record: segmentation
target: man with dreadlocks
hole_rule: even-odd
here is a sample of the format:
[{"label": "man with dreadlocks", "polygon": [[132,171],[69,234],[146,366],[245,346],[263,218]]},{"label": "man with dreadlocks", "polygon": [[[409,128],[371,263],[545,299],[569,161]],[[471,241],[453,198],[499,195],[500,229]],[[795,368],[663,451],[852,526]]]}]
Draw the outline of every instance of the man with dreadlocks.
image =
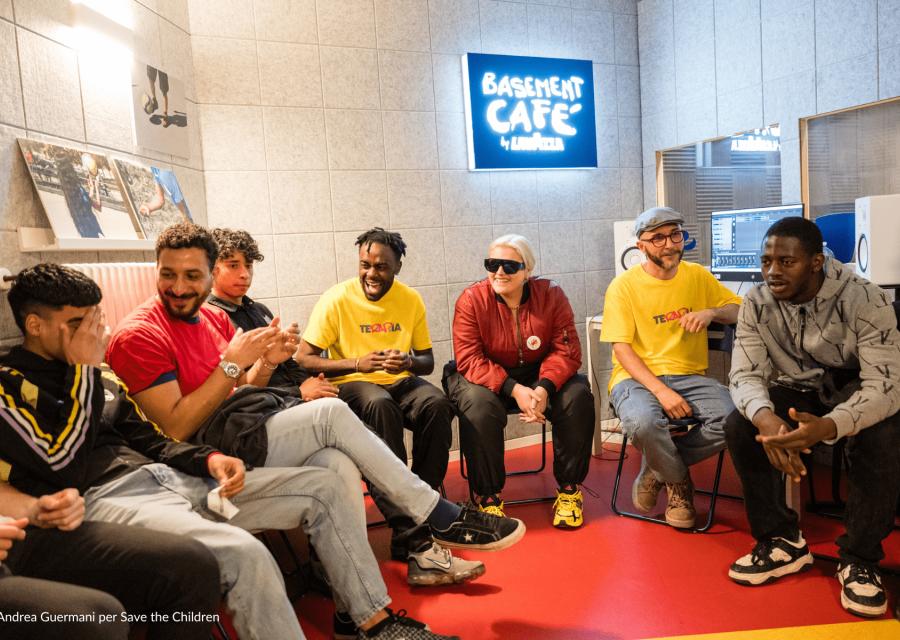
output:
[{"label": "man with dreadlocks", "polygon": [[[413,472],[432,487],[437,488],[445,477],[451,442],[452,405],[441,391],[420,377],[433,372],[434,362],[424,303],[419,293],[395,278],[400,272],[407,245],[399,234],[376,227],[360,234],[355,243],[359,248],[358,276],[337,284],[324,293],[314,307],[296,357],[301,366],[314,373],[323,372],[339,390],[339,395],[371,430],[379,435],[402,461],[408,460],[404,442],[404,427],[413,432]],[[427,528],[418,527],[375,487],[370,487],[372,497],[392,528],[391,557],[397,560],[408,560],[409,582],[417,584],[434,584],[465,581],[472,573],[471,563],[451,556],[448,551],[433,544]],[[320,356],[325,349],[328,357]]]}]

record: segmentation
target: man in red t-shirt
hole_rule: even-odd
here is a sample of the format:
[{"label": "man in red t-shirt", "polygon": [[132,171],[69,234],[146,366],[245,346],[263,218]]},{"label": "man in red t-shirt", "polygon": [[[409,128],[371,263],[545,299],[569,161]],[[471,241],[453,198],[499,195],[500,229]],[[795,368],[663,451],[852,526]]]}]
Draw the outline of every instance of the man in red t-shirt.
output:
[{"label": "man in red t-shirt", "polygon": [[[107,351],[107,361],[129,387],[138,405],[165,432],[176,439],[215,442],[219,449],[259,466],[330,466],[321,459],[329,449],[341,452],[358,467],[341,465],[348,491],[360,491],[359,470],[416,523],[428,522],[435,538],[442,546],[493,549],[508,547],[524,535],[524,525],[517,519],[489,517],[443,499],[405,466],[376,435],[369,431],[343,401],[326,397],[307,404],[281,390],[265,388],[276,366],[291,356],[296,348],[296,334],[280,330],[278,317],[267,326],[248,331],[234,330],[225,312],[203,304],[210,292],[218,248],[210,232],[196,225],[184,223],[168,227],[157,239],[158,295],[133,312],[117,329]],[[434,545],[434,561],[410,571],[409,579],[418,585],[468,581],[484,573],[484,564],[453,558],[447,550]],[[360,526],[364,524],[364,512],[359,511]],[[235,385],[251,385],[235,390]]]}]

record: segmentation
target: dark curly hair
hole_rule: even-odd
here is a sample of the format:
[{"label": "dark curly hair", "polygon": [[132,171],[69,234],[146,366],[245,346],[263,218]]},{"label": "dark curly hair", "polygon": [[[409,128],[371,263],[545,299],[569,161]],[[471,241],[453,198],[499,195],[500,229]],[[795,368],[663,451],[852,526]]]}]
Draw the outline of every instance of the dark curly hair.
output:
[{"label": "dark curly hair", "polygon": [[8,294],[8,300],[17,326],[25,333],[24,320],[30,313],[39,313],[40,307],[60,310],[64,306],[87,307],[99,304],[102,298],[102,293],[98,285],[89,277],[83,273],[62,265],[50,263],[42,263],[35,266],[24,269],[17,275]]},{"label": "dark curly hair", "polygon": [[407,246],[398,232],[390,232],[380,227],[376,227],[366,231],[357,237],[355,245],[362,247],[364,246],[369,247],[374,243],[379,243],[391,248],[399,261],[405,255]]},{"label": "dark curly hair", "polygon": [[217,243],[219,252],[218,260],[223,260],[229,258],[236,252],[240,252],[248,262],[259,262],[264,260],[264,257],[259,250],[258,244],[249,233],[244,230],[234,230],[226,228],[216,228],[211,231],[212,235]]},{"label": "dark curly hair", "polygon": [[823,252],[823,237],[820,229],[814,222],[800,217],[786,217],[774,223],[767,231],[765,237],[766,241],[769,237],[788,237],[797,239],[807,255],[811,257]]},{"label": "dark curly hair", "polygon": [[163,230],[157,238],[156,247],[156,256],[158,261],[162,249],[175,249],[198,248],[203,249],[207,255],[210,271],[214,267],[219,254],[218,244],[208,229],[190,222],[182,222],[170,226]]}]

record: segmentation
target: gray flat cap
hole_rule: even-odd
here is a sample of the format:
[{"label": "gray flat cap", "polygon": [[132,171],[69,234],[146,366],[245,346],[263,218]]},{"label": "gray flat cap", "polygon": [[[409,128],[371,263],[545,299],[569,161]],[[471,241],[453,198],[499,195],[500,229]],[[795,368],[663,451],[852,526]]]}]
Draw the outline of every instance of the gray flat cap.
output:
[{"label": "gray flat cap", "polygon": [[645,210],[635,218],[634,234],[639,237],[644,231],[648,231],[667,224],[683,224],[684,220],[681,214],[673,209],[668,207],[656,207]]}]

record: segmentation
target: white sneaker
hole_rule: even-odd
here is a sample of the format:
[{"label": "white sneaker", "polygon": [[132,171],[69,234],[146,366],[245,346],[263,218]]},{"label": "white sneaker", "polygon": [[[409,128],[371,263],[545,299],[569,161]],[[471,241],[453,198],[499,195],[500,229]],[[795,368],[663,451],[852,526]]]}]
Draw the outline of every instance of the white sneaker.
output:
[{"label": "white sneaker", "polygon": [[880,573],[876,567],[859,563],[840,563],[836,576],[842,587],[841,594],[841,604],[849,612],[858,616],[867,617],[877,617],[883,615],[887,609],[887,601],[883,587]]},{"label": "white sneaker", "polygon": [[757,586],[787,575],[804,571],[813,565],[813,558],[801,534],[796,542],[781,537],[769,538],[757,542],[752,552],[740,558],[732,564],[728,574],[731,579],[742,585]]},{"label": "white sneaker", "polygon": [[425,586],[460,583],[472,580],[484,574],[486,567],[479,561],[470,561],[454,557],[449,550],[435,543],[431,543],[429,547],[417,552],[410,552],[408,559],[408,583],[417,586]]}]

